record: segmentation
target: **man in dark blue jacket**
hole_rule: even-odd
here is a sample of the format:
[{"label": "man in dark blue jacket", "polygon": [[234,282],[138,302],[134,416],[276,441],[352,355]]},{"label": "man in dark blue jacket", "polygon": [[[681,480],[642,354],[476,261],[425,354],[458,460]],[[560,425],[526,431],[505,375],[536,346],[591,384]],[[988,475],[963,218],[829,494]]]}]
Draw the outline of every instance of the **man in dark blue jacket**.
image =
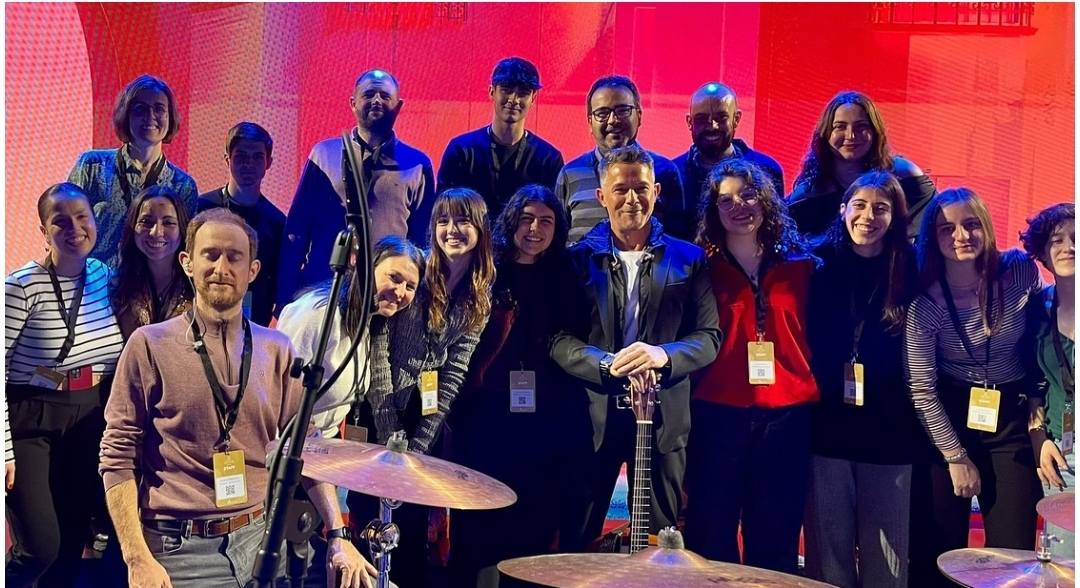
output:
[{"label": "man in dark blue jacket", "polygon": [[743,113],[738,108],[736,95],[733,90],[716,82],[707,82],[692,95],[690,110],[686,117],[687,126],[691,134],[693,144],[688,151],[674,160],[681,174],[688,201],[694,204],[692,209],[696,219],[697,206],[709,172],[719,161],[733,157],[742,158],[758,166],[767,173],[774,183],[777,194],[785,194],[782,168],[778,162],[765,154],[753,150],[742,140],[734,137]]},{"label": "man in dark blue jacket", "polygon": [[[372,244],[387,235],[406,236],[418,245],[425,246],[433,202],[435,185],[431,160],[428,156],[397,138],[393,128],[404,102],[399,96],[400,85],[392,75],[382,70],[372,69],[358,77],[350,103],[358,124],[352,131],[349,147],[356,153],[368,190],[367,196],[370,218],[370,236]],[[313,147],[287,216],[281,251],[275,313],[292,301],[298,290],[330,278],[329,258],[337,233],[345,227],[346,195],[342,165],[345,145],[339,135],[322,141]]]},{"label": "man in dark blue jacket", "polygon": [[609,216],[569,249],[578,283],[567,285],[565,325],[552,341],[552,356],[564,370],[583,381],[588,391],[593,429],[593,446],[585,501],[581,514],[581,536],[566,539],[562,548],[577,551],[599,535],[622,463],[628,463],[632,488],[636,429],[633,412],[617,408],[617,399],[629,388],[659,384],[651,465],[651,533],[674,524],[680,508],[687,439],[690,427],[690,373],[707,365],[715,359],[720,342],[716,304],[709,281],[705,255],[701,248],[665,234],[662,225],[653,216],[659,190],[654,180],[653,158],[639,146],[631,145],[606,152],[601,164],[598,200]]}]

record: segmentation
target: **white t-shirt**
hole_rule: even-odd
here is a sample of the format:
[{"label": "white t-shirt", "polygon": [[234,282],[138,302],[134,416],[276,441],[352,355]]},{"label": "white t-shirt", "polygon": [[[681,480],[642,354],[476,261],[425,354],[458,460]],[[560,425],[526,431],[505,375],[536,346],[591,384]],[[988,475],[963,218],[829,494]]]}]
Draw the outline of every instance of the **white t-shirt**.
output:
[{"label": "white t-shirt", "polygon": [[638,319],[639,315],[640,289],[639,276],[642,262],[646,253],[645,251],[617,251],[623,268],[626,285],[623,324],[623,343],[624,347],[636,341],[639,327]]}]

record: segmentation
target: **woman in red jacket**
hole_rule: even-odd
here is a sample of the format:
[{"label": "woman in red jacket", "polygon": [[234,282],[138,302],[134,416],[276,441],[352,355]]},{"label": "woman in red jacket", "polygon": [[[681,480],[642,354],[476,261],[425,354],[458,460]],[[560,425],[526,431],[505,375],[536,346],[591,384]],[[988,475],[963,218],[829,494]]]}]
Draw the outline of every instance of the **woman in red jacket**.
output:
[{"label": "woman in red jacket", "polygon": [[[707,558],[792,573],[796,572],[798,539],[806,497],[810,463],[809,442],[810,404],[820,397],[810,368],[805,316],[809,282],[815,265],[767,174],[742,159],[724,161],[711,172],[701,204],[696,242],[706,249],[723,339],[716,361],[702,372],[693,394],[687,470],[688,511],[686,525],[687,547]],[[737,538],[741,521],[743,556],[740,561]]]}]

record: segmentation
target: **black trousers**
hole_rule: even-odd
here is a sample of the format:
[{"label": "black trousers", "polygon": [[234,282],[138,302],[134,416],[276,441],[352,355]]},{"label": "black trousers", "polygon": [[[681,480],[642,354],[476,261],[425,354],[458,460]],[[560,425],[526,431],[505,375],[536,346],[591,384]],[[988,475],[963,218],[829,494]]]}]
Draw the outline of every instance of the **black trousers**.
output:
[{"label": "black trousers", "polygon": [[97,389],[79,392],[56,391],[21,385],[8,385],[7,394],[17,472],[14,488],[6,495],[6,507],[15,540],[6,563],[6,585],[15,587],[32,586],[73,586],[79,569],[82,551],[90,536],[90,518],[96,513],[103,512],[104,490],[97,470],[104,423],[101,398]]},{"label": "black trousers", "polygon": [[[1033,550],[1035,546],[1036,502],[1044,496],[1037,475],[1033,451],[1026,430],[1027,420],[1026,401],[1018,397],[1018,386],[1002,386],[1002,397],[997,433],[987,433],[966,428],[966,409],[971,383],[939,382],[938,393],[962,443],[979,472],[982,491],[977,497],[985,528],[986,547]],[[955,586],[938,571],[936,560],[943,552],[968,547],[971,498],[956,497],[947,465],[938,452],[933,459],[915,469],[913,476],[911,562],[911,586]]]},{"label": "black trousers", "polygon": [[[628,464],[628,507],[632,508],[636,429],[636,422],[631,410],[615,409],[613,400],[609,407],[604,437],[600,447],[584,464],[586,485],[584,502],[575,527],[580,530],[560,548],[564,551],[582,551],[594,540],[600,536],[622,464]],[[675,525],[682,505],[683,484],[686,467],[686,452],[683,448],[667,453],[658,452],[655,434],[652,442],[650,532],[654,534],[663,528]]]},{"label": "black trousers", "polygon": [[[807,495],[810,469],[809,433],[810,405],[778,409],[738,408],[705,402],[694,402],[691,409],[692,425],[688,448],[686,547],[708,559],[749,565],[789,573],[797,572],[798,542]],[[741,563],[737,544],[740,522],[743,541],[743,557]]]}]

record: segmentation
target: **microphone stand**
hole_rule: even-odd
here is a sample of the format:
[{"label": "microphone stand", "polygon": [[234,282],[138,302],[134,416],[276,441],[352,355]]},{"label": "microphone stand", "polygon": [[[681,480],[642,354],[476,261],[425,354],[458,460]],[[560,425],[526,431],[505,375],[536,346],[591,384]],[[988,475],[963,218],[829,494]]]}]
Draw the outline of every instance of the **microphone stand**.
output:
[{"label": "microphone stand", "polygon": [[[342,283],[355,250],[358,254],[355,259],[356,271],[371,259],[370,233],[367,194],[368,190],[360,163],[352,146],[350,134],[347,130],[343,135],[343,172],[346,190],[346,228],[338,234],[331,254],[330,265],[334,273],[327,309],[321,325],[316,349],[313,357],[307,365],[300,367],[298,358],[292,368],[292,377],[303,376],[304,390],[298,412],[293,422],[284,463],[271,472],[272,500],[267,511],[268,522],[254,563],[253,584],[260,588],[272,588],[275,584],[287,522],[286,516],[301,478],[303,463],[301,456],[315,402],[323,383],[324,370],[322,365]],[[353,350],[364,336],[370,315],[370,304],[364,304],[361,310],[360,331],[353,342]],[[373,287],[371,272],[365,272],[363,300],[371,300]]]}]

